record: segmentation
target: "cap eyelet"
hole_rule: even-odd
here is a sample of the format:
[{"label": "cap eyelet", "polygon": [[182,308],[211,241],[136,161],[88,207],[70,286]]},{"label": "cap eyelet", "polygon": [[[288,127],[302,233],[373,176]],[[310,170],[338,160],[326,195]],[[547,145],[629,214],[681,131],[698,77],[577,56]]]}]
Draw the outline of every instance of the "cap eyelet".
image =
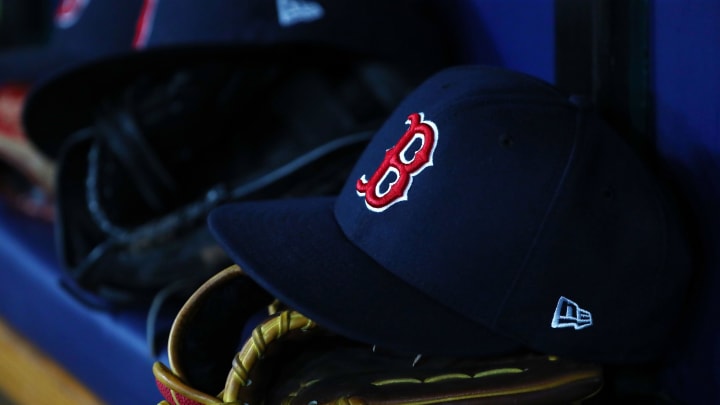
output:
[{"label": "cap eyelet", "polygon": [[511,148],[514,144],[515,142],[514,138],[506,133],[504,133],[499,136],[499,144],[503,147],[507,148]]}]

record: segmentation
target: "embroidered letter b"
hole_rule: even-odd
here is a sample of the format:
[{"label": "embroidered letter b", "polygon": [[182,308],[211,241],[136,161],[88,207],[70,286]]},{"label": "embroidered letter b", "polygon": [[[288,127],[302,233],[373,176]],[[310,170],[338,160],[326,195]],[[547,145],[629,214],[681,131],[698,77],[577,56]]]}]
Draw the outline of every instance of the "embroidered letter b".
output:
[{"label": "embroidered letter b", "polygon": [[386,151],[383,161],[368,181],[364,175],[356,182],[356,190],[359,196],[364,196],[366,205],[372,211],[380,212],[400,201],[407,200],[408,191],[412,185],[413,177],[427,167],[433,164],[432,159],[438,136],[438,130],[433,122],[424,120],[424,113],[413,113],[408,118],[406,122],[409,126],[398,142],[392,147]]}]

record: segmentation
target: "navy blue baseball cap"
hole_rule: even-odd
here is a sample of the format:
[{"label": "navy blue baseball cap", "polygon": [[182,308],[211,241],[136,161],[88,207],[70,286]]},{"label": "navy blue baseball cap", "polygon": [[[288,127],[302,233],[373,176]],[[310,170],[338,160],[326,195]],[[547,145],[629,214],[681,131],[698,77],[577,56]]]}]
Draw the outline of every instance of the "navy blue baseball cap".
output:
[{"label": "navy blue baseball cap", "polygon": [[47,40],[37,45],[14,48],[0,53],[0,82],[33,83],[64,69],[117,53],[123,53],[133,50],[136,39],[136,26],[143,7],[143,0],[110,1],[106,0],[56,0],[51,2],[52,10],[38,10],[37,12],[51,12],[52,27]]},{"label": "navy blue baseball cap", "polygon": [[428,355],[495,356],[527,350],[607,363],[647,362],[662,355],[681,311],[693,265],[686,227],[673,191],[640,153],[595,115],[591,106],[534,77],[496,67],[459,66],[442,70],[423,83],[403,101],[373,137],[338,196],[232,203],[215,208],[208,217],[210,231],[241,269],[280,300],[337,333],[384,348]]},{"label": "navy blue baseball cap", "polygon": [[38,148],[48,155],[56,156],[65,139],[92,119],[98,100],[124,86],[139,75],[189,63],[199,63],[211,59],[228,61],[262,57],[257,54],[257,48],[291,48],[307,48],[308,57],[321,58],[331,65],[338,52],[401,65],[409,76],[416,75],[419,81],[455,60],[446,23],[437,11],[442,5],[442,0],[275,0],[248,0],[238,1],[216,0],[146,0],[147,4],[138,23],[134,42],[136,51],[115,55],[61,71],[37,84],[29,94],[23,118],[28,136]]}]

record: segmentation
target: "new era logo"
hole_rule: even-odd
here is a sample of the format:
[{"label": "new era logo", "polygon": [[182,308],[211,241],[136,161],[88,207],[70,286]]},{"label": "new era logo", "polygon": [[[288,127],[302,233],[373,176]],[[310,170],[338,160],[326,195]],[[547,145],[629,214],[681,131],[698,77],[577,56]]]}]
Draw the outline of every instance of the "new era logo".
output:
[{"label": "new era logo", "polygon": [[323,7],[319,4],[315,2],[302,0],[276,0],[278,19],[280,25],[285,27],[304,22],[309,22],[317,20],[323,17],[324,13]]},{"label": "new era logo", "polygon": [[571,327],[577,330],[588,327],[592,325],[592,316],[590,312],[581,308],[573,301],[561,296],[557,304],[551,324],[552,328],[566,328]]}]

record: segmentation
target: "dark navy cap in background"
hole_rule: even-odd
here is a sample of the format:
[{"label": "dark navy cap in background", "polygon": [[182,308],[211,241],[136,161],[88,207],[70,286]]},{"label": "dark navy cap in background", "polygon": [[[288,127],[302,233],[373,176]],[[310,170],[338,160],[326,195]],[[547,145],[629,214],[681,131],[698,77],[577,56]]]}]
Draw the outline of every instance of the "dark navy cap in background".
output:
[{"label": "dark navy cap in background", "polygon": [[16,82],[25,83],[35,82],[64,69],[116,53],[125,53],[133,49],[136,32],[136,24],[143,8],[143,0],[57,0],[52,2],[54,6],[52,27],[47,42],[31,46],[15,48],[0,52],[0,83]]},{"label": "dark navy cap in background", "polygon": [[148,2],[137,25],[137,52],[115,55],[61,71],[37,84],[29,95],[23,119],[29,139],[48,156],[55,156],[68,135],[88,124],[92,119],[98,100],[124,86],[140,74],[189,63],[200,63],[211,59],[238,60],[245,58],[263,59],[268,56],[257,55],[258,48],[284,47],[294,49],[308,47],[308,56],[325,60],[330,64],[340,53],[392,63],[402,67],[409,77],[417,76],[419,80],[452,63],[455,58],[448,43],[450,35],[436,9],[443,2],[435,0],[364,0],[248,0],[238,1],[216,0],[154,0]]}]

